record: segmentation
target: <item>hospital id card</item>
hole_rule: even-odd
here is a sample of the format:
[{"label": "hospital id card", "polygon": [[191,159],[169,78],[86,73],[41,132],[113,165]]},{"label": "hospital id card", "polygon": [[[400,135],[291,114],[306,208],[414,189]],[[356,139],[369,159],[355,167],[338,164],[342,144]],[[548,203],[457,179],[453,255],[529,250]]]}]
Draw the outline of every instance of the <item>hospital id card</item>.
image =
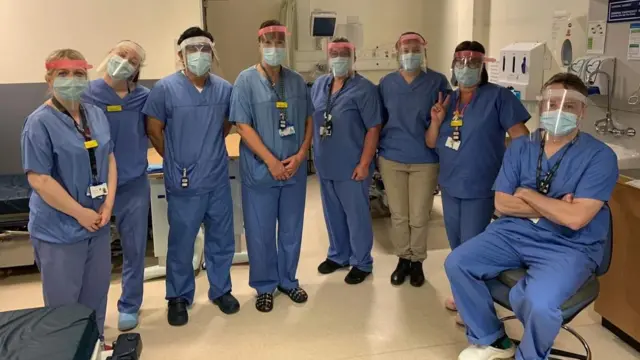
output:
[{"label": "hospital id card", "polygon": [[108,189],[107,185],[104,183],[102,184],[89,187],[89,195],[90,195],[92,199],[100,198],[104,196],[108,195]]},{"label": "hospital id card", "polygon": [[295,134],[295,129],[293,126],[289,126],[282,130],[279,130],[279,135],[282,137],[290,136]]},{"label": "hospital id card", "polygon": [[452,137],[448,137],[446,141],[445,146],[456,151],[458,151],[459,148],[461,143],[460,141],[454,141]]}]

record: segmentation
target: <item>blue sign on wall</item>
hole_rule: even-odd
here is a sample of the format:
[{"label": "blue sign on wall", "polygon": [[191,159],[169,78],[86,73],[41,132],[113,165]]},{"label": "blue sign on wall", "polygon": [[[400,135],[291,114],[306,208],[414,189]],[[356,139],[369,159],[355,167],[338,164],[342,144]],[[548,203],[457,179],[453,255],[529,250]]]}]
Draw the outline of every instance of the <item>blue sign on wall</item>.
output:
[{"label": "blue sign on wall", "polygon": [[633,21],[640,20],[640,0],[609,0],[608,19],[608,23],[623,22],[628,22]]}]

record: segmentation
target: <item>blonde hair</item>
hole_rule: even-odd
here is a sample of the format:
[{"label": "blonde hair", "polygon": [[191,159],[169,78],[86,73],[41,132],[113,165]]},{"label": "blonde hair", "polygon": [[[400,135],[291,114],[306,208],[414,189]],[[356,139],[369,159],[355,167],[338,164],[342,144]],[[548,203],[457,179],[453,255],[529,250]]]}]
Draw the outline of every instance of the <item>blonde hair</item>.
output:
[{"label": "blonde hair", "polygon": [[[67,59],[70,60],[86,60],[84,56],[78,51],[73,49],[59,49],[54,51],[46,58],[45,62],[47,63],[59,60]],[[52,69],[47,71],[46,77],[49,78],[55,74],[57,70],[56,69]]]}]

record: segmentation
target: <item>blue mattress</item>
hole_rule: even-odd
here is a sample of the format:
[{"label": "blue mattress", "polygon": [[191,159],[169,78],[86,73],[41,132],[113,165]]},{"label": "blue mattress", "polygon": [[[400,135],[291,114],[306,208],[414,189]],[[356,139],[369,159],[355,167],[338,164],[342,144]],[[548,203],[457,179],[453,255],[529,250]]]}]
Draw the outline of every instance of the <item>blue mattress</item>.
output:
[{"label": "blue mattress", "polygon": [[31,189],[28,183],[26,175],[0,175],[0,215],[6,215],[25,214],[29,212],[29,198],[31,193]]}]

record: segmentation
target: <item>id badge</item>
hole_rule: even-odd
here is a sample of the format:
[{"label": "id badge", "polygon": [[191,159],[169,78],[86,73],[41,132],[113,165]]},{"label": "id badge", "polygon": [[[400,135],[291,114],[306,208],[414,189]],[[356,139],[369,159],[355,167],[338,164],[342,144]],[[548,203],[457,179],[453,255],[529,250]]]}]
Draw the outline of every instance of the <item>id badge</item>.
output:
[{"label": "id badge", "polygon": [[108,105],[107,108],[107,112],[121,112],[123,110],[121,105]]},{"label": "id badge", "polygon": [[189,180],[187,176],[187,168],[183,169],[183,173],[181,179],[181,187],[184,189],[188,188],[189,184]]},{"label": "id badge", "polygon": [[294,126],[290,125],[285,128],[286,129],[280,130],[279,129],[279,133],[281,137],[285,137],[287,136],[294,135],[295,134],[295,130]]},{"label": "id badge", "polygon": [[455,141],[452,137],[448,137],[445,144],[446,147],[456,151],[458,151],[460,145],[460,141]]},{"label": "id badge", "polygon": [[89,187],[89,195],[90,195],[92,199],[100,198],[104,196],[108,195],[108,189],[107,184],[104,183],[102,184]]},{"label": "id badge", "polygon": [[321,126],[320,129],[320,133],[321,137],[326,138],[324,137],[329,137],[332,135],[332,131],[330,127]]},{"label": "id badge", "polygon": [[96,140],[88,140],[90,141],[85,141],[84,144],[85,148],[88,149],[97,148],[99,144],[98,143]]},{"label": "id badge", "polygon": [[276,103],[276,108],[279,109],[286,109],[288,108],[288,104],[287,102],[279,101],[277,102]]}]

